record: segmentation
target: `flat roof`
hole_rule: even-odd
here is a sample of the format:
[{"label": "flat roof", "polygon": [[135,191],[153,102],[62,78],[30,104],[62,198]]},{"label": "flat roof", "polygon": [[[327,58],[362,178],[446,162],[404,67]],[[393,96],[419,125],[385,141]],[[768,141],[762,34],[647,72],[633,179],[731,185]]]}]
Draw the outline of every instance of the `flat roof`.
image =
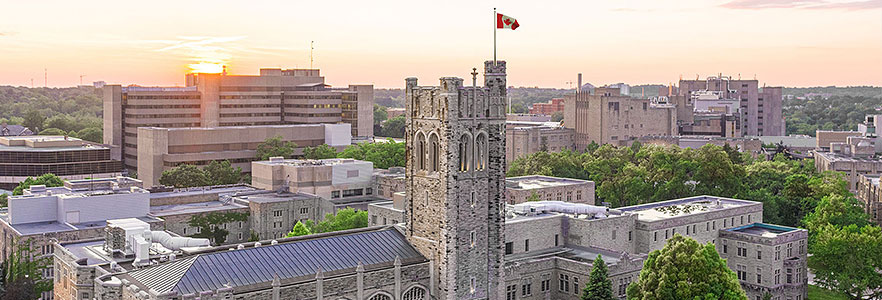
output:
[{"label": "flat roof", "polygon": [[31,147],[24,145],[12,146],[0,144],[0,151],[4,151],[31,152],[48,152],[71,151],[94,150],[105,150],[110,148],[103,146],[86,142],[82,142],[82,144],[78,146],[70,146],[48,147]]},{"label": "flat roof", "polygon": [[817,145],[817,140],[815,137],[807,136],[749,136],[752,138],[756,138],[760,140],[765,144],[776,144],[780,143],[786,146],[794,147],[809,148],[815,148]]},{"label": "flat roof", "polygon": [[150,198],[160,198],[171,197],[188,196],[211,193],[216,193],[221,195],[260,191],[259,189],[245,185],[236,185],[234,186],[206,187],[187,188],[164,192],[154,192],[150,193]]},{"label": "flat roof", "polygon": [[510,177],[506,178],[506,183],[516,183],[518,186],[510,185],[512,186],[506,185],[506,189],[516,189],[527,190],[553,187],[570,185],[585,184],[593,181],[575,179],[536,175],[531,175],[529,176]]},{"label": "flat roof", "polygon": [[252,162],[257,164],[274,165],[284,165],[307,166],[328,166],[348,164],[373,164],[372,162],[353,159],[347,158],[332,158],[328,159],[320,159],[316,160],[308,159],[290,159],[272,160],[258,161]]},{"label": "flat roof", "polygon": [[176,204],[156,206],[150,206],[150,213],[155,216],[160,216],[158,217],[173,215],[198,213],[220,211],[236,209],[247,208],[248,206],[236,203],[232,201],[226,203],[219,201],[210,201],[204,202],[182,204]]},{"label": "flat roof", "polygon": [[742,226],[728,229],[725,231],[735,232],[758,236],[767,237],[775,237],[782,234],[795,231],[800,230],[799,228],[795,228],[791,227],[762,223],[753,223],[746,225]]},{"label": "flat roof", "polygon": [[[52,221],[25,223],[12,225],[8,225],[11,227],[23,236],[56,232],[61,232],[72,231],[95,228],[102,228],[106,226],[107,223],[105,219],[104,221],[87,222],[85,223],[71,224],[64,222]],[[135,218],[147,222],[152,222],[161,221],[158,218],[150,216],[141,216]],[[0,220],[8,224],[8,210],[0,211]]]},{"label": "flat roof", "polygon": [[274,192],[268,192],[257,194],[249,195],[233,196],[238,198],[236,200],[245,201],[259,203],[264,203],[283,202],[293,200],[303,200],[314,199],[318,197],[311,194],[300,192],[294,193],[286,192],[282,193]]},{"label": "flat roof", "polygon": [[818,155],[822,156],[828,160],[833,162],[840,161],[866,162],[882,162],[882,158],[872,157],[857,157],[845,155],[840,153],[826,152],[814,152]]},{"label": "flat roof", "polygon": [[718,211],[733,208],[759,204],[760,202],[704,195],[702,196],[690,197],[639,205],[617,208],[619,210],[638,214],[638,220],[651,222],[689,215]]}]

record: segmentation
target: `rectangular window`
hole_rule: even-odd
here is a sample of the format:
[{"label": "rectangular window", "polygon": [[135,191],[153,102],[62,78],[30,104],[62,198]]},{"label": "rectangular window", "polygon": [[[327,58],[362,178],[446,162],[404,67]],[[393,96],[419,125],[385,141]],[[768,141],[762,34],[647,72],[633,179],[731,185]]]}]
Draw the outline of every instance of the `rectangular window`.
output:
[{"label": "rectangular window", "polygon": [[474,247],[476,244],[476,231],[471,231],[470,234],[470,247]]},{"label": "rectangular window", "polygon": [[307,208],[303,207],[305,208],[300,208],[300,214],[308,214],[309,210],[309,208]]},{"label": "rectangular window", "polygon": [[516,300],[517,292],[517,285],[510,285],[506,287],[506,300]]},{"label": "rectangular window", "polygon": [[788,268],[787,270],[786,268],[786,283],[791,284],[793,281],[793,270],[792,268]]},{"label": "rectangular window", "polygon": [[239,232],[238,234],[237,232],[237,239],[241,241],[243,238],[243,233]]},{"label": "rectangular window", "polygon": [[522,284],[522,296],[530,296],[531,294],[531,282],[527,281]]},{"label": "rectangular window", "polygon": [[359,177],[359,170],[347,170],[347,178]]},{"label": "rectangular window", "polygon": [[762,251],[758,249],[756,252],[757,253],[756,258],[759,260],[763,259],[762,258]]},{"label": "rectangular window", "polygon": [[477,284],[476,281],[475,277],[471,277],[470,280],[470,293],[473,294],[475,293]]},{"label": "rectangular window", "polygon": [[632,241],[632,233],[634,232],[630,231],[628,233],[628,241]]},{"label": "rectangular window", "polygon": [[575,277],[574,275],[573,280],[573,285],[572,283],[573,288],[573,292],[577,295],[579,294],[581,290],[579,288],[579,281],[578,277]]},{"label": "rectangular window", "polygon": [[761,268],[757,268],[756,273],[756,282],[757,284],[761,284],[762,282],[762,270]]},{"label": "rectangular window", "polygon": [[505,245],[505,254],[513,254],[513,242],[507,242]]},{"label": "rectangular window", "polygon": [[565,292],[569,292],[569,276],[564,274],[560,274],[559,277],[559,291]]},{"label": "rectangular window", "polygon": [[554,239],[554,243],[555,247],[559,246],[559,234],[555,234]]},{"label": "rectangular window", "polygon": [[615,240],[616,238],[616,236],[617,230],[612,230],[611,237],[612,240]]},{"label": "rectangular window", "polygon": [[654,231],[654,241],[657,241],[658,234],[657,230],[655,233]]},{"label": "rectangular window", "polygon": [[276,217],[282,217],[283,215],[283,211],[281,210],[274,210],[273,212],[273,216]]},{"label": "rectangular window", "polygon": [[526,239],[524,243],[524,251],[527,252],[529,251],[529,239]]}]

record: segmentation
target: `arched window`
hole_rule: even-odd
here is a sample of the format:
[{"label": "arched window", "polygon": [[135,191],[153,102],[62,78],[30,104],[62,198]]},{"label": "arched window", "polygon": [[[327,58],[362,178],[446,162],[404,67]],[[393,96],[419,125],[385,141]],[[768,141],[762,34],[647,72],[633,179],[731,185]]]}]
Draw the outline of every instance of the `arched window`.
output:
[{"label": "arched window", "polygon": [[465,134],[460,138],[459,149],[459,167],[461,172],[465,172],[470,170],[472,152],[471,141],[470,137]]},{"label": "arched window", "polygon": [[487,134],[483,133],[479,133],[475,141],[475,170],[484,170],[487,166],[487,158],[488,154],[487,149]]},{"label": "arched window", "polygon": [[426,141],[425,137],[421,131],[416,134],[416,141],[415,146],[416,148],[414,152],[415,157],[414,162],[417,170],[426,170]]},{"label": "arched window", "polygon": [[419,286],[414,286],[409,289],[402,294],[402,300],[423,300],[427,299],[427,290]]},{"label": "arched window", "polygon": [[389,295],[381,292],[377,292],[368,299],[371,300],[392,300],[392,297]]},{"label": "arched window", "polygon": [[429,140],[430,154],[429,165],[430,171],[435,172],[440,171],[440,144],[439,139],[437,134],[431,133]]}]

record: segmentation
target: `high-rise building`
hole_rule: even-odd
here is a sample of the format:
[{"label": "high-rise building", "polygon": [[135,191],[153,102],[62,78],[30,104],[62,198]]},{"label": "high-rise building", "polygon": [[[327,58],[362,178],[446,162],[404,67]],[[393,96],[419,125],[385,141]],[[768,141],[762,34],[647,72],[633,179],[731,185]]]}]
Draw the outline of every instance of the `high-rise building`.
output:
[{"label": "high-rise building", "polygon": [[678,95],[673,95],[672,100],[677,106],[678,111],[692,112],[694,108],[691,100],[694,93],[714,92],[720,99],[729,99],[740,100],[740,130],[742,135],[755,136],[783,136],[785,132],[785,125],[782,110],[782,87],[759,87],[758,79],[749,80],[733,79],[729,76],[720,75],[716,76],[711,76],[704,80],[679,80]]},{"label": "high-rise building", "polygon": [[373,137],[373,85],[351,85],[345,88],[332,88],[326,84],[318,69],[260,69],[260,75],[188,74],[186,78],[186,87],[147,87],[111,85],[104,86],[104,143],[115,147],[114,158],[122,160],[127,169],[137,170],[137,127],[161,127],[165,128],[241,126],[330,123],[351,123],[351,135],[355,137]]},{"label": "high-rise building", "polygon": [[477,71],[473,72],[472,86],[463,86],[463,79],[446,77],[440,79],[440,86],[418,86],[416,77],[406,79],[406,131],[408,151],[405,208],[406,235],[410,243],[427,258],[436,263],[430,271],[437,275],[439,299],[499,299],[502,284],[503,246],[503,221],[505,150],[506,65],[504,61],[486,61],[484,67],[484,87],[476,86]]}]

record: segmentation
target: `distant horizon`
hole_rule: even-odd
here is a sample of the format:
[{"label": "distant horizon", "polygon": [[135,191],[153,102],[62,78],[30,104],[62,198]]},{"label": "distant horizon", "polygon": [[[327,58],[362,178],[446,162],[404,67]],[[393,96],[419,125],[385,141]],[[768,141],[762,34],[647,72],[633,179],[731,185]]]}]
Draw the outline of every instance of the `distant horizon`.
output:
[{"label": "distant horizon", "polygon": [[[391,88],[404,87],[404,78],[413,76],[433,86],[441,76],[467,77],[473,67],[481,69],[484,61],[493,59],[492,5],[470,1],[420,2],[393,0],[381,4],[344,0],[332,4],[317,2],[257,2],[240,5],[219,5],[215,2],[158,0],[147,4],[97,0],[85,6],[77,2],[49,0],[6,4],[0,15],[0,85],[44,86],[44,70],[48,70],[48,87],[76,86],[102,80],[110,84],[153,86],[181,86],[188,70],[217,70],[225,64],[229,74],[256,74],[261,67],[304,68],[320,68],[330,85],[367,84]],[[597,0],[556,2],[538,7],[534,1],[511,0],[496,8],[519,21],[518,29],[497,31],[498,59],[508,61],[508,84],[515,86],[571,87],[578,73],[583,73],[583,81],[598,85],[619,82],[657,82],[664,85],[699,74],[701,78],[722,73],[733,77],[756,78],[766,86],[882,86],[882,0],[758,0],[601,1]]]}]

